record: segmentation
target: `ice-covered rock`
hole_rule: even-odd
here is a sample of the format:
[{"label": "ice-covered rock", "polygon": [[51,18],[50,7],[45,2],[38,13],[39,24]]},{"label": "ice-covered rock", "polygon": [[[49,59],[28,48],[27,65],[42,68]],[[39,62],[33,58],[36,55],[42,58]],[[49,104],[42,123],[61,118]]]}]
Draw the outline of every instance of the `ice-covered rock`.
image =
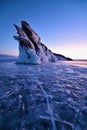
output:
[{"label": "ice-covered rock", "polygon": [[41,40],[38,34],[31,28],[29,24],[24,21],[22,21],[21,24],[22,24],[22,28],[21,28],[16,25],[15,26],[16,30],[17,28],[17,34],[18,32],[19,36],[14,36],[15,39],[19,41],[19,56],[18,63],[27,63],[36,64],[40,64],[42,62],[56,62],[58,60],[71,60],[71,59],[64,57],[66,56],[59,55],[54,53],[50,50],[42,43],[41,44]]}]

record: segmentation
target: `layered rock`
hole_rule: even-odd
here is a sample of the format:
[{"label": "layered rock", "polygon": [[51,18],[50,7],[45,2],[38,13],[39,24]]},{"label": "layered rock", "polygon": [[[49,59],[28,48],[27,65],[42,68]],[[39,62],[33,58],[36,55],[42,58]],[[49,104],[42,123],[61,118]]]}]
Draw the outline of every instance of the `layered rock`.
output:
[{"label": "layered rock", "polygon": [[29,24],[24,21],[22,21],[21,24],[22,27],[21,28],[16,25],[14,25],[17,30],[18,36],[14,36],[15,39],[19,41],[19,56],[18,63],[27,63],[36,64],[40,64],[42,62],[56,62],[58,60],[71,60],[61,55],[56,54],[54,53],[50,50],[42,43],[41,44],[41,40],[38,34],[31,28]]}]

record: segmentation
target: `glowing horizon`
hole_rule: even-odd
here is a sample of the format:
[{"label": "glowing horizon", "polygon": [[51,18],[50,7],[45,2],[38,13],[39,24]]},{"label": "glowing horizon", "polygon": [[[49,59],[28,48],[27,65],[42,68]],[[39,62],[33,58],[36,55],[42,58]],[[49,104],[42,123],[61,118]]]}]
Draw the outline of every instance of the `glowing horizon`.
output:
[{"label": "glowing horizon", "polygon": [[[69,47],[65,47],[51,48],[51,50],[52,52],[63,55],[66,57],[68,57],[74,59],[87,59],[87,48],[86,50],[87,47],[82,47],[84,46],[80,47],[82,46],[73,46],[75,47],[67,46]],[[18,50],[17,52],[13,53],[12,52],[8,53],[10,52],[6,53],[0,53],[3,54],[15,56],[18,56],[19,54]],[[49,47],[49,49],[50,49],[50,48]],[[78,48],[79,48],[79,49],[78,50]]]},{"label": "glowing horizon", "polygon": [[77,43],[76,45],[74,44],[71,45],[69,44],[57,47],[58,48],[53,48],[53,52],[61,54],[67,57],[69,57],[73,59],[87,59],[87,45],[85,44],[82,45],[80,42],[79,46]]}]

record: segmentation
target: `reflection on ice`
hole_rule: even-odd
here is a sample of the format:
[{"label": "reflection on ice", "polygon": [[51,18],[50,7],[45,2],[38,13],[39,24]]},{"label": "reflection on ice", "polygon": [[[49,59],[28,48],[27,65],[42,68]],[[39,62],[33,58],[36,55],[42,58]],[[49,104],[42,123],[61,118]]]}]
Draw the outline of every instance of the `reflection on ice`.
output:
[{"label": "reflection on ice", "polygon": [[87,68],[87,61],[83,61],[85,60],[81,61],[69,61],[67,62],[66,60],[66,63],[74,66],[78,66],[83,68]]}]

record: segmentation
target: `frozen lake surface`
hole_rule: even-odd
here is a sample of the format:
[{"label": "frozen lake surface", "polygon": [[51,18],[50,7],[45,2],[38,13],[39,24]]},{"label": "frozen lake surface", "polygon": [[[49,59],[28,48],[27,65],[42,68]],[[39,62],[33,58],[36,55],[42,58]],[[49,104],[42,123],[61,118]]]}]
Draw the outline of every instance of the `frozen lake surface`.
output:
[{"label": "frozen lake surface", "polygon": [[10,60],[10,61],[1,60],[0,63],[0,130],[87,130],[87,61],[60,61],[56,63],[50,63],[38,65],[30,65],[16,64],[15,61]]}]

